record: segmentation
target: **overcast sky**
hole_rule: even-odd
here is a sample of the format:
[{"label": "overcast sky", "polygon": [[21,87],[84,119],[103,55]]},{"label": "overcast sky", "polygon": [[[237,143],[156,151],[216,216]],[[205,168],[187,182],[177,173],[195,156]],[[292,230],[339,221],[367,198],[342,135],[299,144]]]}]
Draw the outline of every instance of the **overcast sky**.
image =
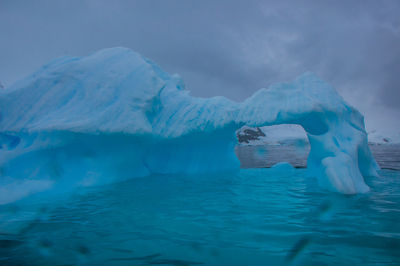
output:
[{"label": "overcast sky", "polygon": [[199,1],[145,0],[141,1],[71,0],[26,1],[12,0],[0,0],[0,81],[7,87],[15,81],[29,74],[52,58],[64,55],[84,55],[102,48],[122,46],[135,50],[156,62],[166,71],[180,74],[193,95],[206,97],[220,95],[236,100],[243,100],[260,88],[267,87],[274,82],[289,81],[306,71],[312,71],[336,87],[345,99],[364,113],[368,128],[382,127],[400,132],[400,1],[370,1],[366,0],[354,1],[232,1]]}]

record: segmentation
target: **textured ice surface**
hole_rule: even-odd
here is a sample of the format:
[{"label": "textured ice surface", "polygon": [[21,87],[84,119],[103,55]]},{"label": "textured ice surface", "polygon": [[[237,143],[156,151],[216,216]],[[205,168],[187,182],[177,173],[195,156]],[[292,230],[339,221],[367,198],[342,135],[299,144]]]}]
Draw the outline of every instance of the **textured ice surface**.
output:
[{"label": "textured ice surface", "polygon": [[38,191],[38,182],[32,184],[32,180],[46,181],[43,188],[48,188],[50,182],[55,190],[80,185],[102,184],[151,174],[216,172],[239,169],[239,162],[234,153],[236,141],[235,131],[245,125],[254,127],[284,124],[297,124],[302,126],[306,132],[311,146],[308,162],[308,169],[324,188],[344,193],[368,192],[363,176],[376,176],[378,167],[369,149],[362,115],[342,99],[332,87],[311,73],[305,73],[292,82],[275,84],[268,89],[261,89],[241,103],[234,102],[223,97],[203,98],[192,97],[184,87],[182,80],[176,75],[169,75],[152,62],[127,48],[113,48],[99,51],[86,57],[66,57],[54,60],[29,77],[0,92],[0,162],[1,186],[26,185],[23,190],[27,194]]}]

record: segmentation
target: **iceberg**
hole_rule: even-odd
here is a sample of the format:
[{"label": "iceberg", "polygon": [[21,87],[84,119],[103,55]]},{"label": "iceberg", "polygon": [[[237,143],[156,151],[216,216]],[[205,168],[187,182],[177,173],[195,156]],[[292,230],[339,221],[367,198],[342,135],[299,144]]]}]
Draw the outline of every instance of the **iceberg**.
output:
[{"label": "iceberg", "polygon": [[390,131],[379,129],[373,129],[368,132],[368,140],[370,144],[380,145],[382,144],[393,145],[400,144],[400,131],[396,132],[397,131]]},{"label": "iceberg", "polygon": [[64,189],[68,187],[102,184],[155,174],[192,174],[239,170],[240,164],[233,149],[237,143],[235,132],[243,126],[258,127],[285,124],[297,124],[304,128],[311,146],[308,162],[308,171],[317,178],[320,185],[330,190],[349,194],[367,192],[369,188],[364,181],[363,176],[377,176],[378,166],[370,152],[362,115],[354,108],[348,105],[332,87],[312,73],[305,73],[292,82],[276,84],[267,89],[261,89],[240,104],[223,97],[199,98],[191,96],[180,77],[168,74],[150,60],[127,48],[112,48],[99,51],[85,57],[63,57],[52,61],[30,76],[0,91],[0,187],[21,185],[25,194],[40,191],[40,183],[45,190],[50,187]]}]

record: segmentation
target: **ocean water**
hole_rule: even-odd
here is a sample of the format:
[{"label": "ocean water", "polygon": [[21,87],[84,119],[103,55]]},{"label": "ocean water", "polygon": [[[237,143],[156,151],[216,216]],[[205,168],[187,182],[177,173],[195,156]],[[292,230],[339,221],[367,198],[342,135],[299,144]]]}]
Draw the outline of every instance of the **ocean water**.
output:
[{"label": "ocean water", "polygon": [[[310,148],[309,144],[302,141],[295,141],[289,145],[259,145],[255,146],[249,145],[237,145],[235,151],[237,156],[240,160],[242,168],[257,168],[270,167],[279,162],[288,162],[296,168],[305,168],[307,165],[307,158]],[[400,144],[387,145],[371,144],[369,146],[376,160],[382,169],[400,170]]]},{"label": "ocean water", "polygon": [[[386,152],[380,147],[379,164],[390,163],[391,167],[380,171],[381,178],[365,178],[372,192],[358,195],[344,195],[321,190],[313,177],[308,176],[305,168],[293,168],[283,165],[277,168],[242,169],[238,172],[208,175],[156,175],[100,187],[83,188],[71,193],[60,194],[40,193],[20,201],[0,206],[0,265],[173,265],[177,266],[194,265],[400,265],[400,174],[397,149]],[[279,161],[286,157],[293,158],[288,148],[279,152],[278,147],[267,148],[253,147],[237,152],[244,168],[249,167],[243,158],[261,158],[272,157]],[[294,150],[302,161],[307,152]]]}]

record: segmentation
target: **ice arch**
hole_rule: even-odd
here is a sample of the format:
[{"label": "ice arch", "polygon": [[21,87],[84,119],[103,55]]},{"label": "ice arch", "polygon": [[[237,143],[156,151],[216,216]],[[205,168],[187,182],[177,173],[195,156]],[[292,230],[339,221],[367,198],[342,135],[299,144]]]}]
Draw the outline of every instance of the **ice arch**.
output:
[{"label": "ice arch", "polygon": [[355,193],[369,191],[362,176],[376,176],[378,167],[369,149],[362,115],[342,99],[333,88],[311,73],[305,73],[292,82],[276,84],[267,89],[262,89],[241,103],[231,101],[223,97],[203,98],[192,97],[185,89],[179,76],[166,73],[151,61],[126,48],[112,48],[99,51],[86,57],[64,57],[51,62],[29,77],[0,92],[0,153],[1,175],[10,179],[46,179],[51,180],[83,176],[83,183],[110,182],[113,176],[120,179],[157,173],[193,173],[239,169],[239,163],[234,153],[235,131],[244,125],[253,126],[264,126],[282,124],[299,124],[306,130],[311,147],[307,167],[323,187],[344,193]]},{"label": "ice arch", "polygon": [[306,133],[302,127],[298,125],[288,124],[268,126],[254,128],[245,126],[236,131],[238,143],[235,148],[235,152],[240,162],[241,168],[269,168],[279,163],[288,163],[296,168],[304,168],[307,164],[307,160],[310,148],[308,139]]}]

